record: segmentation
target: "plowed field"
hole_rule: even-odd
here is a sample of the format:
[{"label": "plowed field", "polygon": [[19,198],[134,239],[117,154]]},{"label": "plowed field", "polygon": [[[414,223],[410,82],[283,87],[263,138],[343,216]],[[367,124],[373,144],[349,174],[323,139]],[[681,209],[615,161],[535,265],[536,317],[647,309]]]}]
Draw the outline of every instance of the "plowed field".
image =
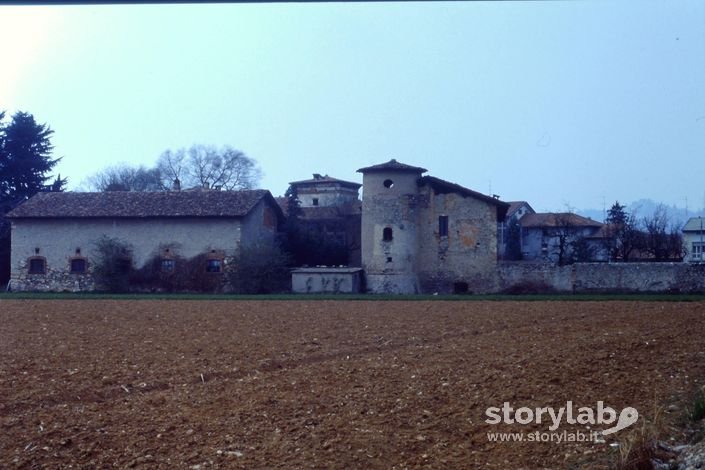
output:
[{"label": "plowed field", "polygon": [[[60,467],[232,468],[555,468],[603,465],[617,451],[609,445],[629,430],[607,437],[607,442],[489,442],[487,432],[546,432],[548,424],[486,424],[486,408],[509,402],[515,407],[561,407],[571,400],[576,407],[595,407],[598,400],[618,411],[627,406],[635,407],[644,419],[661,406],[684,407],[688,396],[705,377],[705,303],[605,302],[188,301],[1,300],[0,305],[0,468]],[[562,423],[561,432],[589,431],[586,425]]]}]

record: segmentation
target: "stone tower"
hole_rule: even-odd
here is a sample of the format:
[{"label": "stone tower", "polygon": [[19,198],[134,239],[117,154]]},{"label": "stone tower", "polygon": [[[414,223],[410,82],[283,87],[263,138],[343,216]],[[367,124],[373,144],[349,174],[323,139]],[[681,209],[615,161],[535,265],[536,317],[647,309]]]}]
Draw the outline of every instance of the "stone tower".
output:
[{"label": "stone tower", "polygon": [[417,277],[416,254],[417,248],[418,196],[419,192],[417,182],[426,169],[403,164],[393,159],[388,162],[357,170],[363,174],[362,225],[361,238],[362,266],[365,271],[367,289],[374,293],[416,293],[420,291]]}]

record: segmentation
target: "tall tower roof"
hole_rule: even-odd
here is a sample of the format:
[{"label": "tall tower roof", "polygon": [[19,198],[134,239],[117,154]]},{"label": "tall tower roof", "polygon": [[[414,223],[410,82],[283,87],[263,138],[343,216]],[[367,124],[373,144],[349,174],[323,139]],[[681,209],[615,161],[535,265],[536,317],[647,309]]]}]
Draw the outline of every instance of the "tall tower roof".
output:
[{"label": "tall tower roof", "polygon": [[413,166],[397,162],[396,159],[392,159],[385,163],[380,164],[358,169],[357,172],[363,173],[378,172],[396,171],[416,173],[422,173],[427,172],[427,169]]}]

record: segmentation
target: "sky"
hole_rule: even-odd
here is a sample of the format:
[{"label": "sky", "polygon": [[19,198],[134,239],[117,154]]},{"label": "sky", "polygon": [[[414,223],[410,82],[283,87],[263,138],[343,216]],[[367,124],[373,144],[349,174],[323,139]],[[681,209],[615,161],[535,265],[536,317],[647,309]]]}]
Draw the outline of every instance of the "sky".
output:
[{"label": "sky", "polygon": [[315,172],[361,183],[358,168],[394,159],[428,169],[430,174],[506,200],[526,200],[538,211],[607,207],[616,200],[626,203],[646,198],[699,210],[705,201],[705,1],[604,1],[463,2],[30,6],[0,6],[0,110],[29,112],[54,130],[55,155],[63,158],[56,171],[69,178],[69,189],[79,189],[87,177],[115,163],[152,166],[163,151],[198,144],[235,147],[256,160],[264,173],[260,186],[281,196],[289,182],[309,178]]}]

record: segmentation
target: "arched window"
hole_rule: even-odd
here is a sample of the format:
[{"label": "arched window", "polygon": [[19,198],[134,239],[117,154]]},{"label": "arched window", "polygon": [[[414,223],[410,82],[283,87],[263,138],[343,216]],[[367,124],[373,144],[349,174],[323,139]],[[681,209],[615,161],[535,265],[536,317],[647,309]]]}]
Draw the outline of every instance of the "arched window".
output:
[{"label": "arched window", "polygon": [[384,180],[383,184],[385,188],[392,188],[394,185],[393,181],[391,179],[388,179]]},{"label": "arched window", "polygon": [[383,230],[383,240],[386,241],[392,241],[393,237],[393,231],[391,227],[385,227]]}]

